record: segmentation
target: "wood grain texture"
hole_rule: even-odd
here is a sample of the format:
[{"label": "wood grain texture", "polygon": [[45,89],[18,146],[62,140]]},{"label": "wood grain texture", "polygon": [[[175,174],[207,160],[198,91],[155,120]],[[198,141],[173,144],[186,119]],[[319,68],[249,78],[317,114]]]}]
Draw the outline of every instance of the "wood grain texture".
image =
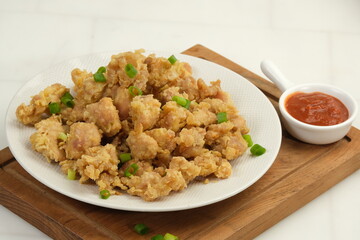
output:
[{"label": "wood grain texture", "polygon": [[[319,146],[299,142],[285,133],[283,137],[280,151],[276,160],[270,169],[260,180],[244,191],[226,200],[207,206],[194,209],[174,212],[149,213],[122,211],[102,208],[71,199],[48,188],[33,178],[16,162],[8,148],[0,151],[0,203],[29,222],[54,239],[148,239],[154,235],[169,232],[178,236],[182,239],[251,239],[292,213],[352,173],[360,168],[360,131],[353,127],[347,137],[334,144]],[[183,53],[200,57],[227,67],[240,74],[252,82],[269,96],[276,108],[279,92],[272,84],[253,73],[210,50],[200,45],[196,45]],[[151,232],[144,236],[137,235],[133,230],[133,226],[138,223],[145,223],[151,228]]]}]

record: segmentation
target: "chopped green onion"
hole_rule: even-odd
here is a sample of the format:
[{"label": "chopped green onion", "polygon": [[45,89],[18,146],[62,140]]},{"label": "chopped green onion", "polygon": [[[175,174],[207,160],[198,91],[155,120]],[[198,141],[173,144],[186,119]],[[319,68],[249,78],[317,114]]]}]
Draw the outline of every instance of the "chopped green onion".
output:
[{"label": "chopped green onion", "polygon": [[179,237],[176,236],[172,234],[168,233],[167,232],[164,236],[164,240],[179,240]]},{"label": "chopped green onion", "polygon": [[250,150],[251,153],[256,156],[259,156],[265,153],[266,151],[266,149],[258,144],[256,144],[252,146]]},{"label": "chopped green onion", "polygon": [[140,96],[144,93],[140,90],[142,89],[140,89],[135,86],[130,86],[128,89],[130,94],[135,97],[136,96]]},{"label": "chopped green onion", "polygon": [[144,224],[136,224],[134,227],[135,232],[136,232],[141,235],[143,235],[149,232],[149,228]]},{"label": "chopped green onion", "polygon": [[218,123],[228,122],[226,121],[228,121],[227,117],[227,113],[225,112],[221,112],[217,114],[217,119]]},{"label": "chopped green onion", "polygon": [[125,67],[125,71],[128,77],[133,78],[137,75],[138,72],[132,64],[127,64]]},{"label": "chopped green onion", "polygon": [[95,82],[106,82],[106,79],[104,75],[102,74],[104,73],[100,73],[98,72],[93,75]]},{"label": "chopped green onion", "polygon": [[175,56],[173,55],[171,55],[168,59],[168,60],[172,65],[175,64],[175,63],[177,60]]},{"label": "chopped green onion", "polygon": [[134,163],[135,164],[132,164],[128,167],[126,169],[124,173],[125,176],[128,177],[129,177],[135,174],[137,171],[139,167],[138,165]]},{"label": "chopped green onion", "polygon": [[154,236],[150,239],[153,240],[164,240],[164,236],[160,234],[158,234]]},{"label": "chopped green onion", "polygon": [[106,68],[103,66],[99,67],[99,68],[97,72],[101,73],[105,73],[106,72]]},{"label": "chopped green onion", "polygon": [[51,104],[50,102],[48,106],[51,114],[55,114],[60,113],[61,110],[60,105],[60,104],[56,102],[52,102]]},{"label": "chopped green onion", "polygon": [[190,107],[191,101],[187,99],[186,100],[186,106],[185,104],[184,108],[189,109]]},{"label": "chopped green onion", "polygon": [[75,180],[76,176],[76,171],[72,169],[68,169],[67,174],[67,178],[70,180]]},{"label": "chopped green onion", "polygon": [[119,156],[121,163],[124,163],[132,159],[132,157],[130,153],[123,153],[119,155]]},{"label": "chopped green onion", "polygon": [[248,147],[250,147],[254,144],[253,143],[251,136],[247,134],[243,135],[242,136],[248,144]]},{"label": "chopped green onion", "polygon": [[93,74],[93,75],[95,82],[106,82],[106,79],[104,75],[102,74],[106,72],[106,68],[102,66],[102,68],[101,66],[95,74]]},{"label": "chopped green onion", "polygon": [[74,99],[72,95],[68,92],[66,92],[61,98],[61,102],[67,106],[68,107],[74,108],[72,107],[74,107],[74,103],[73,99]]},{"label": "chopped green onion", "polygon": [[58,136],[57,138],[63,141],[66,141],[67,139],[67,134],[66,134],[63,132],[61,132]]},{"label": "chopped green onion", "polygon": [[191,101],[182,97],[178,96],[173,96],[172,99],[174,101],[181,106],[187,109],[189,109],[191,102]]},{"label": "chopped green onion", "polygon": [[108,199],[110,196],[111,195],[109,191],[107,190],[102,190],[101,192],[100,190],[100,195],[101,199]]}]

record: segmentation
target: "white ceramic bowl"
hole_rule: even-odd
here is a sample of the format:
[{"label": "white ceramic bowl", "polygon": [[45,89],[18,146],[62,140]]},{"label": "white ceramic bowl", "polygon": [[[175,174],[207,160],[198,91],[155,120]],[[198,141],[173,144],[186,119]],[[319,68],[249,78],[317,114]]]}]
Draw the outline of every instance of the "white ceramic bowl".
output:
[{"label": "white ceramic bowl", "polygon": [[[277,67],[271,62],[266,60],[261,63],[261,68],[265,75],[276,84],[279,89],[283,92],[279,100],[279,106],[281,114],[283,117],[283,123],[288,132],[294,137],[304,142],[315,144],[329,144],[337,141],[343,138],[347,134],[350,129],[352,124],[356,117],[358,110],[357,102],[355,100],[350,94],[334,86],[325,84],[311,83],[299,85],[295,85],[284,77]],[[285,99],[291,94],[298,91],[307,93],[316,92],[321,92],[337,98],[346,106],[349,112],[349,118],[345,121],[336,125],[326,126],[318,126],[305,123],[298,120],[291,116],[287,111],[285,107]]]},{"label": "white ceramic bowl", "polygon": [[[324,84],[308,83],[310,84],[297,85],[286,90],[281,96],[279,102],[279,108],[284,120],[283,123],[289,133],[296,138],[302,141],[313,144],[329,144],[337,141],[343,138],[348,132],[357,114],[358,108],[355,99],[349,94],[335,86]],[[305,123],[298,120],[291,116],[287,111],[285,107],[285,101],[287,97],[293,93],[298,91],[307,93],[314,92],[321,92],[338,98],[347,108],[349,112],[349,118],[345,121],[336,125],[326,126],[318,126]]]}]

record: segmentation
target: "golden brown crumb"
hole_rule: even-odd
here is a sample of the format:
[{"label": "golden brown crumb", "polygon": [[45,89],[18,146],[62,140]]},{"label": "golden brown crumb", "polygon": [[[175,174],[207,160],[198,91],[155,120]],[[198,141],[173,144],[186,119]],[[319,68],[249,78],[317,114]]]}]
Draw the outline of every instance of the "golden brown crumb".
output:
[{"label": "golden brown crumb", "polygon": [[34,126],[38,130],[30,136],[30,141],[34,150],[38,152],[43,154],[47,159],[49,161],[53,160],[57,162],[65,160],[65,154],[64,150],[60,149],[58,143],[58,137],[60,133],[64,133],[65,129],[62,125],[60,117],[54,115],[49,118],[41,121]]},{"label": "golden brown crumb", "polygon": [[19,121],[26,125],[33,125],[41,120],[44,113],[47,113],[49,103],[54,102],[60,102],[60,98],[68,91],[68,88],[60,84],[56,83],[46,88],[38,94],[32,97],[31,101],[29,105],[22,104],[18,107],[16,111],[16,115]]}]

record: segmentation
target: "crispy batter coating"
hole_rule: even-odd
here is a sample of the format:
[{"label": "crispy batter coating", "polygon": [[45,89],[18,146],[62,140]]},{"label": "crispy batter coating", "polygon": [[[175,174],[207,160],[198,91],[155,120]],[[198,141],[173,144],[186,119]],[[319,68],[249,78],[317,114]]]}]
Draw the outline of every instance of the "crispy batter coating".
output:
[{"label": "crispy batter coating", "polygon": [[130,132],[128,137],[126,141],[131,151],[133,158],[140,160],[150,160],[154,158],[157,154],[159,147],[157,141],[153,138],[145,133],[144,133],[141,128],[140,130],[132,131]]},{"label": "crispy batter coating", "polygon": [[221,161],[221,153],[220,153],[216,151],[204,151],[203,153],[195,157],[194,160],[195,165],[196,165],[201,168],[201,170],[199,174],[201,176],[207,176],[213,173],[217,170],[219,162]]},{"label": "crispy batter coating", "polygon": [[58,142],[58,137],[60,133],[64,133],[66,131],[62,125],[60,117],[54,115],[49,118],[41,121],[35,124],[36,132],[30,136],[30,141],[32,146],[34,150],[44,155],[49,162],[53,160],[57,162],[65,160],[65,154],[64,150],[60,149]]},{"label": "crispy batter coating", "polygon": [[62,120],[66,121],[67,126],[68,125],[72,125],[70,124],[81,121],[84,121],[84,117],[85,105],[84,105],[76,99],[74,99],[74,106],[73,108],[69,107],[66,107],[61,110],[61,114]]},{"label": "crispy batter coating", "polygon": [[201,171],[201,168],[194,163],[193,161],[189,161],[187,160],[183,157],[173,157],[169,165],[169,169],[173,169],[175,170],[180,171],[184,178],[187,183],[191,181],[199,175]]},{"label": "crispy batter coating", "polygon": [[218,178],[228,178],[232,173],[232,168],[230,164],[226,159],[222,158],[222,154],[220,152],[214,151],[206,151],[196,157],[195,157],[194,161],[193,161],[195,165],[201,168],[199,175],[205,177],[210,175],[213,174]]},{"label": "crispy batter coating", "polygon": [[180,106],[175,102],[173,101],[168,101],[162,108],[157,126],[169,129],[175,132],[177,132],[186,125],[187,114],[188,110]]},{"label": "crispy batter coating", "polygon": [[228,133],[222,136],[216,140],[214,146],[213,144],[213,149],[222,153],[222,154],[227,160],[231,160],[235,159],[240,156],[244,153],[248,146],[247,142],[246,142],[242,136],[241,132],[238,131],[234,133]]},{"label": "crispy batter coating", "polygon": [[82,155],[80,159],[78,159],[76,163],[77,171],[81,174],[80,182],[84,182],[90,179],[95,180],[99,180],[100,174],[105,172],[113,176],[118,176],[118,164],[119,162],[115,146],[111,144],[108,144],[104,146],[97,146],[86,149],[85,154]]},{"label": "crispy batter coating", "polygon": [[147,65],[148,70],[149,74],[149,80],[148,84],[154,87],[159,88],[163,87],[165,85],[171,85],[179,79],[183,79],[187,77],[191,76],[192,70],[189,64],[183,62],[177,61],[172,65],[166,58],[158,57],[157,58],[154,54],[150,54],[144,61]]},{"label": "crispy batter coating", "polygon": [[203,128],[198,127],[194,127],[189,129],[183,128],[176,139],[177,145],[178,143],[178,150],[180,154],[186,158],[195,157],[201,154],[205,149],[203,148],[205,143],[204,136],[205,138],[206,130]]},{"label": "crispy batter coating", "polygon": [[140,176],[122,177],[121,181],[130,188],[126,191],[132,195],[136,195],[141,197],[147,201],[152,201],[156,199],[161,197],[166,196],[172,191],[178,191],[183,190],[187,186],[184,178],[180,171],[172,169],[166,169],[166,174],[163,178],[158,172],[145,172]]},{"label": "crispy batter coating", "polygon": [[116,86],[112,92],[112,96],[114,103],[114,104],[119,112],[119,116],[121,120],[126,120],[129,116],[130,104],[132,100],[132,98],[130,94],[128,89],[123,87]]},{"label": "crispy batter coating", "polygon": [[[210,177],[222,179],[230,177],[232,173],[232,167],[229,161],[237,158],[243,154],[247,148],[247,143],[241,135],[249,132],[245,119],[240,115],[229,94],[223,91],[218,80],[207,85],[203,79],[194,79],[190,64],[178,60],[172,64],[165,58],[153,55],[145,56],[143,49],[132,52],[125,52],[112,56],[104,74],[107,82],[95,82],[93,73],[75,68],[71,73],[74,95],[74,107],[68,107],[61,103],[61,113],[49,117],[48,103],[53,102],[60,102],[60,98],[70,90],[60,84],[51,85],[32,98],[29,105],[21,104],[16,111],[17,117],[23,124],[34,124],[37,131],[30,138],[33,148],[48,159],[59,163],[64,174],[70,169],[76,171],[77,177],[81,183],[95,183],[100,191],[106,189],[113,195],[125,193],[138,196],[147,201],[155,200],[186,188],[188,184],[198,177]],[[175,95],[191,101],[189,106],[183,106],[172,100]],[[129,86],[135,86],[142,90],[142,96],[133,96],[129,91]],[[129,63],[137,70],[136,76],[128,76],[125,69]],[[227,112],[227,122],[217,123],[217,114],[221,112]],[[129,153],[131,159],[120,164],[119,155],[123,153]],[[66,133],[65,139],[58,140],[59,133]]]},{"label": "crispy batter coating", "polygon": [[149,129],[150,129],[155,125],[158,120],[160,113],[161,109],[160,108],[161,104],[158,100],[153,98],[153,95],[147,95],[143,96],[138,96],[134,97],[130,105],[130,115],[134,124],[134,125],[141,124],[144,130]]},{"label": "crispy batter coating", "polygon": [[86,149],[96,146],[100,145],[101,139],[101,135],[97,126],[92,123],[88,123],[78,122],[71,125],[69,135],[66,144],[64,148],[66,153],[66,158],[71,159],[79,159],[85,153]]},{"label": "crispy batter coating", "polygon": [[192,111],[187,113],[187,124],[188,126],[205,127],[209,125],[217,122],[217,119],[216,114],[211,111],[210,110],[211,106],[209,103],[203,102],[198,103],[200,104],[196,104],[192,107]]},{"label": "crispy batter coating", "polygon": [[60,98],[67,92],[70,91],[66,87],[60,84],[56,83],[46,88],[38,94],[32,97],[31,101],[29,105],[22,104],[17,108],[16,113],[17,119],[22,123],[26,125],[33,125],[37,123],[42,120],[42,115],[48,111],[48,107],[49,103],[54,102],[60,102]]},{"label": "crispy batter coating", "polygon": [[[149,75],[148,71],[147,66],[144,62],[146,57],[142,54],[145,50],[137,50],[134,52],[126,52],[115,55],[112,56],[109,64],[108,64],[106,73],[107,83],[111,87],[114,85],[118,84],[126,89],[130,86],[135,86],[141,89],[141,90],[145,90],[148,79],[148,75]],[[138,72],[134,78],[130,78],[126,73],[125,68],[127,64],[132,64],[137,71]]]},{"label": "crispy batter coating", "polygon": [[114,105],[112,99],[107,97],[103,97],[99,102],[87,105],[84,114],[84,118],[86,122],[94,123],[101,129],[105,136],[109,137],[113,136],[119,132],[121,128],[121,124],[119,116],[118,111]]},{"label": "crispy batter coating", "polygon": [[95,81],[92,73],[89,73],[85,70],[81,70],[77,68],[71,72],[71,74],[72,80],[74,84],[74,90],[76,94],[75,98],[77,99],[78,104],[83,105],[96,102],[102,97],[104,91],[107,84],[103,82],[97,82]]}]

